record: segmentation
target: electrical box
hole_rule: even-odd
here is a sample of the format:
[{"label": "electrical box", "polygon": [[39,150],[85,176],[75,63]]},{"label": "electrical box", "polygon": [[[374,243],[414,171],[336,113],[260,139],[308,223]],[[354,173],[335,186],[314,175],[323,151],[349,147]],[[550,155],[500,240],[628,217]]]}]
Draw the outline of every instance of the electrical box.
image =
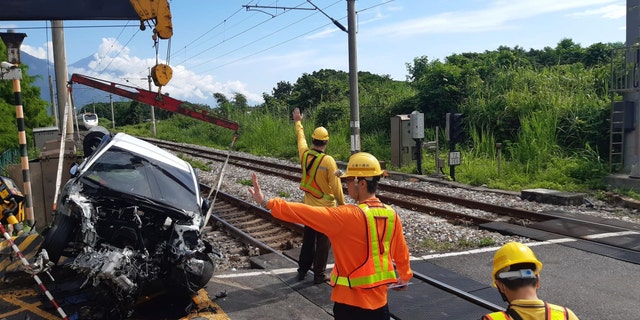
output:
[{"label": "electrical box", "polygon": [[402,115],[398,115],[391,117],[391,164],[396,167],[400,167],[409,163],[412,162],[414,155],[415,142],[412,137],[411,119],[409,114],[404,114]]},{"label": "electrical box", "polygon": [[410,116],[411,133],[412,139],[424,139],[424,114],[417,111],[413,111]]},{"label": "electrical box", "polygon": [[57,126],[50,126],[52,127],[47,127],[33,128],[33,134],[35,143],[35,147],[39,150],[43,150],[42,149],[47,141],[58,140],[59,131]]}]

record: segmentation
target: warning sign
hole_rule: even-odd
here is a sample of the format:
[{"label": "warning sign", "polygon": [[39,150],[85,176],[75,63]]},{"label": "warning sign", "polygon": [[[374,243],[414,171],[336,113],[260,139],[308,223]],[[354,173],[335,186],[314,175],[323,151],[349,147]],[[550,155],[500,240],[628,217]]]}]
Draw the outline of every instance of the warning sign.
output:
[{"label": "warning sign", "polygon": [[455,165],[460,165],[461,163],[461,154],[459,151],[449,152],[449,164],[450,166]]}]

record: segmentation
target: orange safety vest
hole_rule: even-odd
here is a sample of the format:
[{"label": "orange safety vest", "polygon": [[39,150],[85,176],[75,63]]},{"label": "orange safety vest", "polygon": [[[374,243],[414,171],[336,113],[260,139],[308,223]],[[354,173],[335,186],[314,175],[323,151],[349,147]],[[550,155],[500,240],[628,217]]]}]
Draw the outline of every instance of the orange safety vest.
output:
[{"label": "orange safety vest", "polygon": [[[545,302],[546,314],[545,320],[568,320],[569,316],[566,307],[550,304]],[[506,311],[501,311],[488,314],[483,317],[483,320],[513,320],[513,318],[508,315]]]},{"label": "orange safety vest", "polygon": [[[302,176],[300,185],[300,189],[306,192],[319,199],[324,198],[332,202],[335,199],[332,195],[324,193],[317,184],[315,180],[318,168],[325,155],[326,154],[310,149],[305,151],[303,155],[302,169]],[[312,162],[308,165],[308,156],[310,155],[314,156]]]},{"label": "orange safety vest", "polygon": [[[368,252],[366,260],[357,268],[348,275],[340,275],[340,271],[337,265],[333,268],[331,275],[331,286],[339,285],[362,288],[371,288],[387,284],[396,282],[396,274],[390,252],[391,243],[394,236],[395,225],[397,221],[397,217],[396,213],[390,206],[386,205],[383,207],[370,207],[366,204],[357,205],[362,211],[366,219],[368,239]],[[383,219],[384,230],[378,230],[378,220]]]}]

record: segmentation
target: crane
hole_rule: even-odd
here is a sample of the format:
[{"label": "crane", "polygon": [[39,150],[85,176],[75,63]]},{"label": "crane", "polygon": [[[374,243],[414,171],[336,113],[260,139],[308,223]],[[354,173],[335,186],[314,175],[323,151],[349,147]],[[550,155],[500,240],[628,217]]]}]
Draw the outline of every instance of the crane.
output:
[{"label": "crane", "polygon": [[213,115],[206,109],[190,103],[181,101],[171,97],[147,90],[135,87],[107,81],[79,74],[73,74],[69,82],[81,84],[124,97],[147,104],[169,111],[181,114],[210,123],[238,132],[239,124],[230,120],[220,118]]}]

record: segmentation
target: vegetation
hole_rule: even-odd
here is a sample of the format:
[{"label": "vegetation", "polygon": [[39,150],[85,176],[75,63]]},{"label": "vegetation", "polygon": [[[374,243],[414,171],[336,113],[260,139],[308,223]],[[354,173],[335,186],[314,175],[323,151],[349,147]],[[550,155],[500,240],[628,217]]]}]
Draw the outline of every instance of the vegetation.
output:
[{"label": "vegetation", "polygon": [[[455,147],[462,152],[462,163],[455,170],[455,180],[465,183],[503,189],[546,188],[568,191],[606,190],[602,179],[608,172],[610,97],[608,93],[611,49],[622,47],[620,43],[599,43],[583,48],[569,39],[562,39],[555,48],[547,47],[541,50],[503,47],[482,53],[465,53],[448,56],[443,61],[417,57],[407,65],[408,81],[396,81],[385,75],[377,75],[366,72],[359,72],[360,150],[370,152],[386,163],[388,169],[414,173],[418,171],[416,162],[398,168],[391,166],[391,117],[416,111],[423,113],[425,120],[425,142],[438,138],[440,158],[449,151],[444,130],[446,113],[458,112],[464,115],[464,139]],[[276,84],[271,93],[263,93],[264,104],[248,107],[246,97],[237,93],[230,99],[219,93],[212,93],[217,102],[211,113],[237,122],[241,125],[233,150],[293,160],[298,160],[291,111],[298,106],[305,116],[302,122],[308,137],[316,126],[324,126],[331,132],[327,152],[338,160],[347,161],[352,149],[351,142],[349,84],[348,73],[324,68],[310,74],[304,73],[294,84],[283,81]],[[235,132],[190,118],[155,109],[157,138],[229,149]],[[114,102],[116,130],[139,136],[151,136],[150,108],[135,102]],[[433,151],[424,151],[421,160],[423,174],[449,173],[446,166],[444,172],[436,172]],[[84,107],[98,113],[104,119],[111,119],[111,106],[99,103]],[[0,108],[9,101],[2,85]],[[41,123],[29,123],[30,128]]]},{"label": "vegetation", "polygon": [[[54,118],[47,116],[47,102],[40,99],[40,89],[34,85],[35,78],[28,75],[28,67],[21,64],[22,74],[22,80],[20,80],[20,94],[22,101],[23,114],[25,125],[25,132],[28,144],[32,145],[34,144],[32,132],[32,128],[51,126],[54,122]],[[18,148],[18,128],[16,118],[16,102],[13,81],[5,80],[0,80],[0,114],[3,114],[0,118],[0,153],[12,149]],[[7,61],[7,51],[4,43],[0,40],[0,61]]]}]

